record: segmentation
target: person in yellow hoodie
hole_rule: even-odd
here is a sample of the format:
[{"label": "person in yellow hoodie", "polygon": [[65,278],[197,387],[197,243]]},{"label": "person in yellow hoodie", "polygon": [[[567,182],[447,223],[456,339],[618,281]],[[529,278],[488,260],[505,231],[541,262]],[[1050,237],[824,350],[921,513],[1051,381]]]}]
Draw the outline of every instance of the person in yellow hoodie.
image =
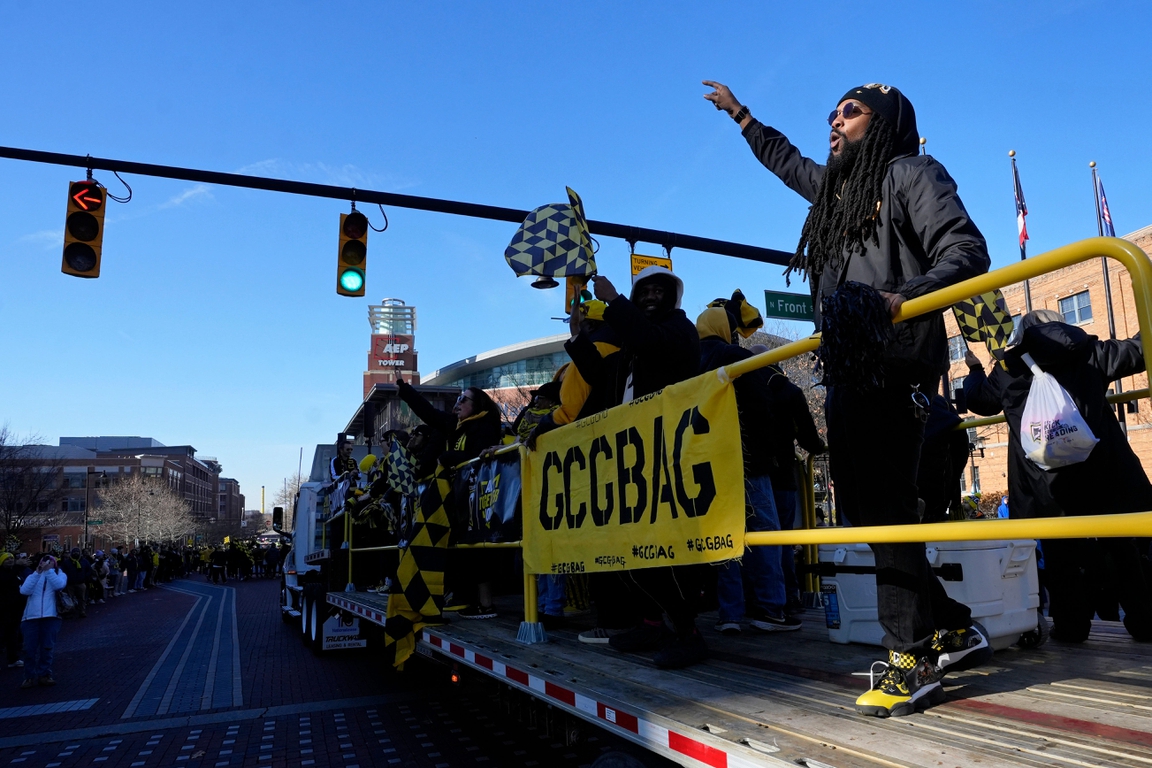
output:
[{"label": "person in yellow hoodie", "polygon": [[617,363],[619,359],[620,343],[614,331],[604,321],[605,302],[594,300],[581,303],[570,315],[569,320],[572,337],[564,346],[573,362],[563,366],[557,375],[560,379],[560,407],[542,418],[525,443],[529,450],[534,450],[538,438],[549,431],[610,408],[619,402],[615,388]]}]

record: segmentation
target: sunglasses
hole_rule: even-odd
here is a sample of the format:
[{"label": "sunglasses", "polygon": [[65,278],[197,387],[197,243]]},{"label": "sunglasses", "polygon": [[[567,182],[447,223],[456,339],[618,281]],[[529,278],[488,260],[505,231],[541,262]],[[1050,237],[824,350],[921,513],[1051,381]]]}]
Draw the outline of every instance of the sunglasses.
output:
[{"label": "sunglasses", "polygon": [[862,115],[870,114],[870,112],[864,110],[860,105],[853,102],[849,102],[841,109],[835,109],[831,111],[828,117],[828,121],[829,125],[833,125],[838,116],[842,114],[845,120],[853,118]]},{"label": "sunglasses", "polygon": [[462,393],[458,398],[456,402],[457,405],[467,401],[472,401],[472,398]]}]

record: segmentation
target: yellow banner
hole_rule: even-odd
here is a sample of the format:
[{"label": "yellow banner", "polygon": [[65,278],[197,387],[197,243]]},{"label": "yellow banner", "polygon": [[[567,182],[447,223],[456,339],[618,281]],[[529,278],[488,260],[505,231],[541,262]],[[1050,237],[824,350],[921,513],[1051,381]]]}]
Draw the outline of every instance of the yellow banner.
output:
[{"label": "yellow banner", "polygon": [[550,574],[581,573],[715,562],[742,556],[745,516],[742,452],[734,389],[714,371],[543,435],[535,451],[524,451],[523,544],[526,572]]}]

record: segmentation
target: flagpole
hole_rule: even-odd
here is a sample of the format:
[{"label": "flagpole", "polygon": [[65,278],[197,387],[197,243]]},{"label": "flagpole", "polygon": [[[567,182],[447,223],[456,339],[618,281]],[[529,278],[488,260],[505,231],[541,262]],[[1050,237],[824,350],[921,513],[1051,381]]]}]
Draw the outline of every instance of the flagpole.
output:
[{"label": "flagpole", "polygon": [[[1106,257],[1101,257],[1109,334],[1110,339],[1114,340],[1117,338],[1116,333],[1108,261]],[[1095,161],[1090,161],[1089,166],[1091,170],[1098,234],[1101,238],[1104,234],[1099,182]],[[1126,406],[1122,404],[1116,404],[1119,425],[1122,431],[1127,435],[1126,418]],[[1119,378],[1115,383],[1117,393],[1123,393],[1123,382]]]},{"label": "flagpole", "polygon": [[[1032,305],[1029,281],[1024,280],[1025,310],[1026,313],[1032,311]],[[1012,166],[1014,194],[1017,187],[1018,176],[1015,157],[1015,150],[1010,150],[1009,154]],[[1019,246],[1020,248],[1020,257],[1022,261],[1026,259],[1026,248],[1024,240],[1020,240]]]}]

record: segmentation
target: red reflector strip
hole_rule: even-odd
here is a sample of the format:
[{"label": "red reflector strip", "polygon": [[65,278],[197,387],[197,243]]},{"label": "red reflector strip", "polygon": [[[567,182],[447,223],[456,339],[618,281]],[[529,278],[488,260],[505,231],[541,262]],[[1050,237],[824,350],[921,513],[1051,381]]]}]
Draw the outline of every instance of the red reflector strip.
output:
[{"label": "red reflector strip", "polygon": [[529,686],[529,675],[525,672],[516,669],[512,667],[506,667],[506,676],[511,679],[525,686]]},{"label": "red reflector strip", "polygon": [[453,643],[449,643],[448,649],[451,654],[456,655],[462,658],[465,656],[465,649],[461,646],[457,645]]},{"label": "red reflector strip", "polygon": [[727,768],[728,762],[726,753],[669,730],[668,738],[669,746],[672,750],[693,758],[715,768]]},{"label": "red reflector strip", "polygon": [[475,661],[477,665],[489,670],[493,670],[493,659],[477,654],[475,657]]},{"label": "red reflector strip", "polygon": [[597,713],[598,717],[606,721],[637,734],[639,733],[638,722],[638,718],[625,712],[608,707],[602,703],[597,702]]},{"label": "red reflector strip", "polygon": [[554,684],[545,680],[545,693],[549,696],[565,703],[571,706],[575,706],[575,693],[560,686]]}]

